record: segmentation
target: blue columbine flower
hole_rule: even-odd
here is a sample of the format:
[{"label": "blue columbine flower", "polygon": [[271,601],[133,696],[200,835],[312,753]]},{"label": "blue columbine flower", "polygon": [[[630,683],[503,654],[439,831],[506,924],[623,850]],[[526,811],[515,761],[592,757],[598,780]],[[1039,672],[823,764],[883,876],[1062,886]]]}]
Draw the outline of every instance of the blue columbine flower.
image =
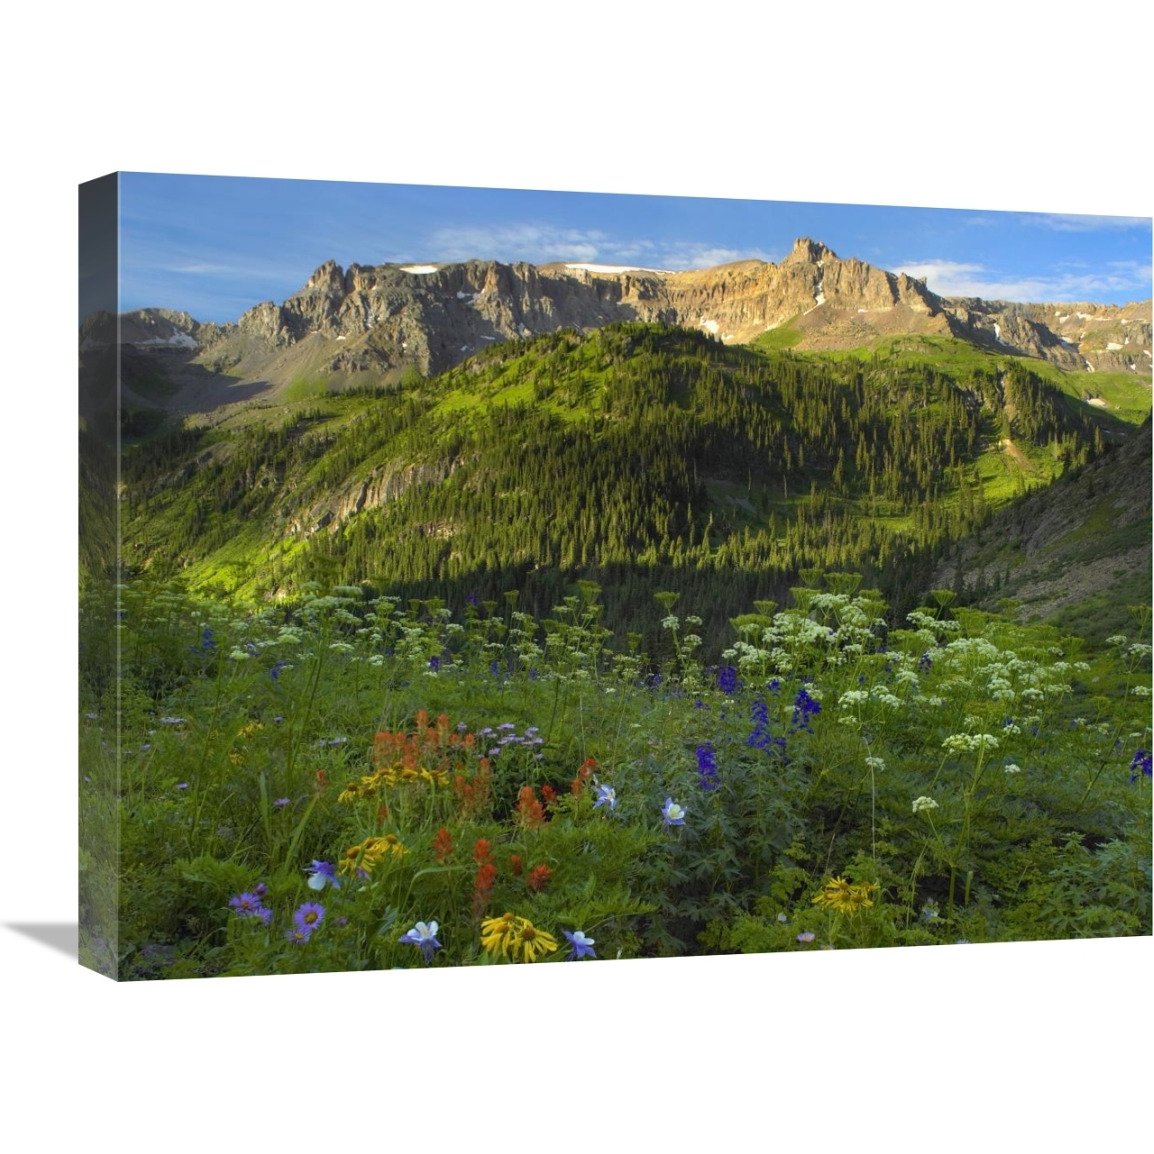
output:
[{"label": "blue columbine flower", "polygon": [[596,784],[596,799],[593,808],[597,808],[604,804],[608,805],[611,812],[615,811],[617,800],[615,790],[611,787],[606,785]]},{"label": "blue columbine flower", "polygon": [[666,802],[662,808],[663,823],[666,828],[683,825],[687,811],[679,805],[673,802],[671,798],[667,798]]},{"label": "blue columbine flower", "polygon": [[712,743],[707,742],[697,745],[696,750],[699,778],[702,789],[707,792],[717,789],[719,782],[715,753]]},{"label": "blue columbine flower", "polygon": [[325,861],[313,860],[310,867],[305,868],[310,875],[307,884],[309,888],[318,891],[323,890],[327,884],[331,884],[334,889],[339,889],[341,884],[337,877],[334,865]]},{"label": "blue columbine flower", "polygon": [[421,949],[426,965],[431,963],[435,951],[441,947],[441,943],[437,940],[438,922],[434,920],[427,923],[423,922],[418,922],[398,940],[403,943],[412,944]]},{"label": "blue columbine flower", "polygon": [[572,948],[565,960],[578,960],[584,957],[597,957],[594,949],[595,939],[588,938],[581,930],[571,932],[563,930],[563,934],[569,942]]}]

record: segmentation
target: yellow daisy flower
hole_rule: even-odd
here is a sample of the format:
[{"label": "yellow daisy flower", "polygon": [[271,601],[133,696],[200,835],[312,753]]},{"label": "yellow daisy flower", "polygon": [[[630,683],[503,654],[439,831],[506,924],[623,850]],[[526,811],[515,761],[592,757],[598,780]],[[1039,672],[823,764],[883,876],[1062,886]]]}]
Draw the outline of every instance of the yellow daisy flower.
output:
[{"label": "yellow daisy flower", "polygon": [[500,954],[515,961],[534,962],[540,957],[553,952],[558,948],[555,938],[547,932],[534,927],[530,921],[507,912],[499,918],[484,919],[481,926],[481,947],[495,957]]},{"label": "yellow daisy flower", "polygon": [[813,903],[833,909],[838,912],[852,914],[858,912],[862,909],[872,907],[873,903],[868,894],[879,889],[877,883],[860,883],[855,886],[843,878],[835,877],[824,885],[821,892],[813,899]]},{"label": "yellow daisy flower", "polygon": [[558,948],[556,940],[548,933],[535,927],[526,919],[518,918],[517,936],[512,946],[512,953],[515,959],[519,950],[523,962],[534,962],[541,956],[554,952]]},{"label": "yellow daisy flower", "polygon": [[378,864],[391,847],[384,843],[384,838],[370,837],[363,842],[346,849],[341,857],[339,865],[339,871],[345,873],[353,873],[359,869],[368,871]]},{"label": "yellow daisy flower", "polygon": [[508,912],[500,917],[484,919],[481,925],[481,947],[494,957],[501,953],[508,956],[511,945],[516,935],[516,918]]}]

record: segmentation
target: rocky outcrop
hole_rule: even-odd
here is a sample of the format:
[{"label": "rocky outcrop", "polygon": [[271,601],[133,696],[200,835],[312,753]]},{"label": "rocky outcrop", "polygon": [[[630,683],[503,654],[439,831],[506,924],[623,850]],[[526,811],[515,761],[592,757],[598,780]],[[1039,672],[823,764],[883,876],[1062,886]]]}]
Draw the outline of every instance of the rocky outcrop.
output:
[{"label": "rocky outcrop", "polygon": [[364,510],[385,504],[401,497],[411,486],[438,483],[450,477],[461,462],[454,460],[430,463],[390,464],[377,468],[366,478],[347,489],[311,507],[302,515],[293,517],[288,524],[289,532],[307,537],[323,529],[334,531],[351,516]]},{"label": "rocky outcrop", "polygon": [[600,270],[593,266],[472,261],[439,265],[319,266],[299,291],[280,304],[266,301],[247,311],[235,325],[200,325],[187,315],[152,309],[125,316],[125,338],[143,348],[211,351],[211,364],[276,379],[275,356],[288,350],[305,349],[285,363],[284,375],[308,372],[388,375],[413,365],[425,375],[443,371],[489,344],[566,328],[587,329],[629,319],[699,327],[726,342],[745,342],[787,323],[797,330],[799,349],[851,348],[894,333],[935,333],[955,336],[995,350],[1043,359],[1067,369],[1151,372],[1151,302],[1123,307],[1090,305],[1050,306],[940,298],[916,278],[879,269],[855,258],[843,259],[821,242],[801,237],[780,264],[750,260],[694,271]]}]

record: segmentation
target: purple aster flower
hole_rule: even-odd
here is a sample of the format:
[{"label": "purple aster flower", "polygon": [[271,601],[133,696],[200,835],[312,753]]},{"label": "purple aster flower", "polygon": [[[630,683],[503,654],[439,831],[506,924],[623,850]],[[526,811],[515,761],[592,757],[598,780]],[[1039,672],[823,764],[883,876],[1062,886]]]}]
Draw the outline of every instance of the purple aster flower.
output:
[{"label": "purple aster flower", "polygon": [[323,890],[327,884],[331,884],[334,889],[340,889],[340,882],[337,877],[334,864],[323,861],[313,860],[310,867],[305,868],[310,875],[308,882],[309,888],[318,891]]},{"label": "purple aster flower", "polygon": [[797,941],[800,943],[808,943],[814,941],[815,937],[815,933],[808,931],[803,931],[797,935]]},{"label": "purple aster flower", "polygon": [[323,921],[325,914],[325,908],[318,903],[310,902],[301,905],[293,914],[293,922],[295,927],[307,935],[312,933]]},{"label": "purple aster flower", "polygon": [[288,940],[298,944],[303,944],[308,942],[311,936],[310,931],[303,930],[295,926],[285,932],[285,936]]},{"label": "purple aster flower", "polygon": [[176,785],[176,789],[183,791],[183,790],[187,790],[189,786],[189,782],[183,782]]},{"label": "purple aster flower", "polygon": [[615,811],[617,802],[615,790],[611,787],[606,785],[596,784],[596,795],[597,799],[594,804],[593,808],[597,808],[603,805],[608,805],[611,812]]},{"label": "purple aster flower", "polygon": [[250,916],[259,917],[266,926],[271,922],[272,911],[264,906],[261,900],[261,895],[254,893],[243,893],[230,899],[229,906],[240,916]]},{"label": "purple aster flower", "polygon": [[668,796],[666,802],[662,808],[663,824],[666,828],[683,825],[687,811],[678,804],[673,802]]},{"label": "purple aster flower", "polygon": [[290,803],[290,798],[286,797],[275,799],[273,803],[274,807],[279,809],[289,805]]},{"label": "purple aster flower", "polygon": [[588,938],[581,930],[571,932],[563,930],[563,934],[569,942],[572,948],[565,960],[578,960],[584,957],[597,957],[594,949],[595,939]]},{"label": "purple aster flower", "polygon": [[438,930],[438,922],[434,920],[427,923],[419,922],[402,936],[399,941],[417,946],[421,949],[426,965],[431,964],[434,952],[442,946],[435,936]]}]

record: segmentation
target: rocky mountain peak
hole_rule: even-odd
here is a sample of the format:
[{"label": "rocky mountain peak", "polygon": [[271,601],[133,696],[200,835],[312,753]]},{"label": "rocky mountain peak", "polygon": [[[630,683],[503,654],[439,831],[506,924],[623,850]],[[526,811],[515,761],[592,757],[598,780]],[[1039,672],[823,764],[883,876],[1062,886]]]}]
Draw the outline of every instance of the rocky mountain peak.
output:
[{"label": "rocky mountain peak", "polygon": [[839,259],[834,252],[821,242],[802,237],[795,240],[793,248],[781,263],[783,267],[796,264],[810,264],[815,265],[828,260],[835,260]]},{"label": "rocky mountain peak", "polygon": [[302,291],[306,292],[316,290],[331,292],[344,293],[344,271],[333,259],[326,261],[312,273]]}]

